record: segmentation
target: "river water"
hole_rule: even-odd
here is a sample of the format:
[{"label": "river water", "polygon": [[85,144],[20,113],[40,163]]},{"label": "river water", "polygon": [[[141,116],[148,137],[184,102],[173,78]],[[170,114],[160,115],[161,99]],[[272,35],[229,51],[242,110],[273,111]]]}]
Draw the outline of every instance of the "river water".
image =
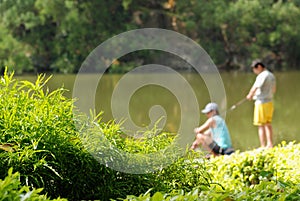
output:
[{"label": "river water", "polygon": [[[155,84],[141,85],[139,81],[148,79],[137,74],[132,76],[130,84],[134,84],[137,86],[126,86],[127,82],[119,82],[125,75],[113,74],[106,74],[102,76],[100,81],[96,88],[96,95],[84,94],[90,90],[89,81],[99,77],[99,75],[85,74],[82,78],[79,89],[83,93],[78,97],[73,97],[74,83],[76,75],[53,75],[47,86],[51,90],[63,87],[69,90],[64,94],[69,98],[74,98],[83,100],[83,104],[88,103],[93,100],[95,104],[95,108],[97,112],[103,111],[103,121],[109,121],[113,119],[120,121],[130,122],[138,127],[151,127],[150,123],[152,118],[151,116],[153,112],[157,111],[161,112],[161,119],[158,125],[162,125],[163,129],[172,132],[176,133],[182,124],[194,125],[195,123],[189,124],[189,121],[195,122],[198,126],[206,120],[206,116],[198,112],[210,101],[211,93],[215,93],[210,91],[200,75],[193,73],[182,73],[181,75],[189,86],[181,86],[179,81],[177,84],[168,81],[168,75],[161,75],[157,78],[161,80],[166,80],[170,87],[159,86],[162,84]],[[246,101],[231,111],[226,110],[244,98],[247,94],[251,86],[255,79],[255,75],[251,73],[236,73],[222,73],[221,78],[222,84],[218,90],[222,91],[224,86],[224,93],[219,101],[220,107],[220,111],[227,123],[231,135],[234,148],[244,151],[259,147],[259,141],[256,127],[252,125],[253,105],[253,101]],[[300,72],[281,72],[275,74],[277,81],[277,91],[274,98],[275,111],[273,120],[274,140],[275,145],[283,141],[294,141],[298,142],[300,139],[300,106],[299,102],[300,98]],[[192,90],[196,98],[198,108],[188,102],[186,92]],[[34,81],[37,76],[21,76],[17,79],[24,79]],[[116,117],[112,113],[124,114],[124,118]],[[193,135],[191,127],[188,135]],[[122,84],[123,88],[118,89]],[[189,99],[193,99],[192,95]]]}]

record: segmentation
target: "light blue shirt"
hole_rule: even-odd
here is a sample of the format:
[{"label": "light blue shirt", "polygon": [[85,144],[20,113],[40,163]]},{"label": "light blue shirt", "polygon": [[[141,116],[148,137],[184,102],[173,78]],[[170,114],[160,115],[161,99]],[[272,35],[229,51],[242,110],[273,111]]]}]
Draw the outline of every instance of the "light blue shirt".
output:
[{"label": "light blue shirt", "polygon": [[230,135],[227,127],[225,122],[222,117],[218,116],[220,115],[216,115],[212,117],[215,122],[216,127],[212,127],[210,128],[213,136],[213,140],[222,148],[231,148],[232,146]]}]

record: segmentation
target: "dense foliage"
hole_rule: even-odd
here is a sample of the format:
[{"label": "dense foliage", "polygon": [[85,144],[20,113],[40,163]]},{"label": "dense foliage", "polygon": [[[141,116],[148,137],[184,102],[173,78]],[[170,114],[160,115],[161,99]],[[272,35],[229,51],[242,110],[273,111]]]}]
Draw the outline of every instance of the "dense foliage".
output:
[{"label": "dense foliage", "polygon": [[283,143],[272,149],[247,151],[242,153],[237,152],[232,155],[213,158],[208,162],[208,171],[212,177],[212,184],[207,188],[195,188],[191,191],[185,191],[181,189],[175,189],[171,192],[167,193],[163,192],[156,192],[152,195],[148,192],[139,196],[140,197],[128,195],[125,201],[148,200],[158,201],[161,200],[210,200],[250,201],[257,200],[257,201],[290,200],[299,200],[300,195],[299,166],[299,159],[300,144],[281,142]]},{"label": "dense foliage", "polygon": [[[21,186],[20,177],[20,173],[12,173],[12,168],[10,168],[7,175],[4,180],[0,180],[0,200],[21,201],[19,200],[25,201],[23,200],[40,201],[45,201],[52,200],[52,199],[48,199],[46,195],[40,195],[41,190],[43,189],[32,189],[28,186]],[[57,198],[59,199],[53,199],[54,200],[59,201],[66,201],[66,199],[61,199]]]},{"label": "dense foliage", "polygon": [[[112,169],[109,164],[114,162],[115,155],[119,156],[119,150],[137,154],[147,154],[162,150],[174,140],[174,135],[166,133],[157,134],[156,130],[150,130],[144,133],[147,140],[136,139],[125,135],[120,129],[120,125],[113,122],[107,123],[101,123],[101,114],[88,118],[73,107],[73,100],[68,99],[63,96],[64,89],[60,88],[50,92],[45,87],[47,80],[43,75],[39,76],[35,83],[13,79],[13,74],[9,75],[6,71],[0,82],[0,165],[0,178],[4,179],[10,168],[19,173],[21,185],[37,189],[43,188],[42,192],[53,198],[60,197],[72,200],[93,199],[107,200],[113,198],[124,198],[129,194],[138,195],[145,192],[151,188],[156,191],[163,190],[167,192],[174,188],[190,190],[196,186],[207,186],[210,182],[210,177],[202,164],[198,165],[201,171],[197,171],[190,165],[185,165],[185,158],[178,158],[170,165],[153,172],[142,174],[132,174]],[[92,155],[93,149],[98,153],[103,154],[99,157]],[[193,182],[187,179],[183,180],[180,178],[193,178]],[[133,161],[138,166],[140,161]],[[119,165],[127,165],[125,161]],[[192,158],[192,154],[185,157]],[[81,126],[76,128],[75,123]],[[104,140],[102,133],[106,136]],[[161,162],[166,159],[162,157]]]},{"label": "dense foliage", "polygon": [[[172,0],[135,0],[102,1],[97,0],[83,1],[35,0],[17,1],[0,0],[0,67],[9,66],[18,73],[27,72],[43,72],[48,71],[70,73],[77,72],[84,60],[91,51],[107,39],[123,32],[137,28],[154,27],[173,30],[183,34],[195,40],[205,49],[220,68],[228,70],[235,69],[245,69],[253,58],[261,57],[272,69],[287,69],[294,68],[299,69],[300,28],[297,20],[300,16],[300,0],[267,0],[263,1],[257,0],[232,0],[228,1],[218,0],[205,1],[201,0],[180,1]],[[162,53],[154,53],[150,51],[143,51],[124,56],[118,60],[110,71],[115,72],[122,72],[127,71],[136,66],[154,61],[158,63],[176,59]]]}]

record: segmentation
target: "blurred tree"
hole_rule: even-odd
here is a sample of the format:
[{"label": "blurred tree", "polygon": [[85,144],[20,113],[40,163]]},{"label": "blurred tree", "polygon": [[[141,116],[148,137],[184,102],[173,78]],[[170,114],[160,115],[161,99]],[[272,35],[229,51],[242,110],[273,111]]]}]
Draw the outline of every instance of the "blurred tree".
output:
[{"label": "blurred tree", "polygon": [[[5,59],[1,61],[1,66],[10,64],[15,68],[23,69],[23,71],[28,71],[43,72],[47,71],[62,72],[74,72],[78,69],[86,56],[98,45],[106,39],[117,33],[126,31],[128,27],[128,14],[124,9],[122,5],[122,1],[100,1],[96,0],[86,1],[34,0],[23,1],[19,0],[15,1],[4,1],[0,2],[1,20],[0,25],[4,27],[3,36],[1,42],[7,44],[3,46],[15,49],[2,57]],[[16,48],[19,49],[19,53],[26,62],[16,62],[16,56],[12,55]],[[6,37],[16,42],[13,44],[7,42]],[[17,48],[23,45],[26,44],[23,48]],[[14,59],[14,62],[7,62]],[[1,51],[5,51],[3,47]]]},{"label": "blurred tree", "polygon": [[[293,68],[300,69],[300,41],[298,21],[300,14],[300,0],[282,0],[232,0],[228,1],[218,0],[192,0],[188,1],[170,0],[108,0],[104,1],[94,0],[87,1],[79,0],[28,0],[24,1],[20,0],[11,1],[7,0],[0,0],[0,64],[1,68],[7,65],[16,69],[18,73],[25,72],[43,72],[47,71],[68,73],[77,72],[84,60],[91,51],[107,39],[120,33],[137,28],[154,27],[174,30],[186,35],[200,44],[209,54],[220,69],[230,70],[235,69],[245,70],[253,58],[261,57],[274,69],[288,69]],[[113,72],[122,72],[121,67],[131,62],[142,64],[153,61],[157,58],[165,59],[164,55],[158,58],[156,53],[145,51],[127,55],[114,64]]]}]

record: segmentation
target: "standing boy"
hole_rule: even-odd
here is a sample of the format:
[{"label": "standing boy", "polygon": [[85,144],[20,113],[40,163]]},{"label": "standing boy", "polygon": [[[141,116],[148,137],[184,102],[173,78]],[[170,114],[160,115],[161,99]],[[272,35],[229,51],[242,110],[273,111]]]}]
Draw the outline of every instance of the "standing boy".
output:
[{"label": "standing boy", "polygon": [[265,65],[259,60],[254,60],[251,65],[253,71],[257,76],[255,82],[246,97],[249,100],[255,100],[254,113],[253,124],[258,127],[258,132],[259,136],[260,144],[262,148],[273,148],[273,143],[272,139],[273,137],[272,120],[274,108],[273,103],[273,95],[276,90],[276,81],[274,75],[270,71],[266,69]]}]

